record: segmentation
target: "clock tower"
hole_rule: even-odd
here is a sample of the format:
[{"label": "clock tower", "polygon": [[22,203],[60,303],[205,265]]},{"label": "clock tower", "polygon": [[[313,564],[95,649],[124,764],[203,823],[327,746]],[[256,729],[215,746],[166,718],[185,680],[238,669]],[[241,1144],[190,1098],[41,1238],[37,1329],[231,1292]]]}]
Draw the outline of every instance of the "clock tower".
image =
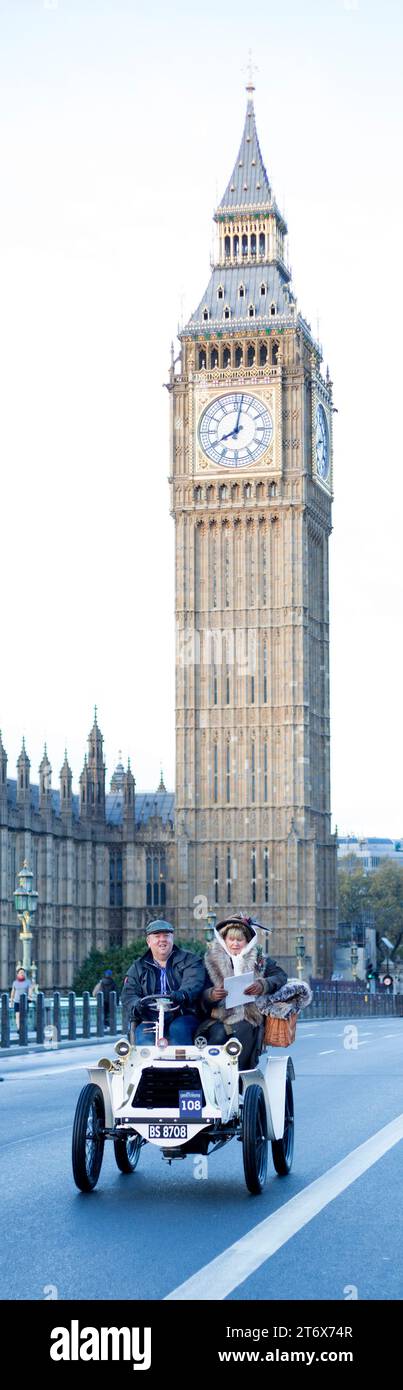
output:
[{"label": "clock tower", "polygon": [[332,476],[332,384],[321,368],[321,350],[296,304],[285,249],[286,224],[275,199],[263,161],[255,123],[253,84],[249,81],[245,125],[234,169],[216,213],[216,250],[209,284],[199,305],[180,334],[181,354],[171,368],[171,494],[176,533],[176,806],[178,927],[201,915],[206,900],[220,916],[242,908],[274,930],[269,949],[294,975],[297,931],[304,932],[307,971],[320,976],[331,970],[336,918],[336,843],[330,819],[328,545],[331,528]]}]

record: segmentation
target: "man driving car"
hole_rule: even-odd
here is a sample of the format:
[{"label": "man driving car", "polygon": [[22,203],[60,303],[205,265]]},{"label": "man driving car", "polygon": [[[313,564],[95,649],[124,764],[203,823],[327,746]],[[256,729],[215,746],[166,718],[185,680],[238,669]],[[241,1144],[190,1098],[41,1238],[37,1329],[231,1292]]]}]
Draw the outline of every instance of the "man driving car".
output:
[{"label": "man driving car", "polygon": [[192,1042],[196,1031],[198,1014],[197,1006],[205,983],[204,963],[202,957],[174,945],[172,924],[164,920],[154,920],[147,925],[146,934],[149,948],[144,955],[134,961],[125,979],[122,991],[122,1006],[124,1026],[127,1027],[133,1018],[136,1026],[136,1044],[153,1040],[149,1025],[156,1022],[157,1015],[146,1001],[146,995],[168,995],[177,1008],[175,1012],[165,1014],[164,1030],[170,1042],[183,1044]]}]

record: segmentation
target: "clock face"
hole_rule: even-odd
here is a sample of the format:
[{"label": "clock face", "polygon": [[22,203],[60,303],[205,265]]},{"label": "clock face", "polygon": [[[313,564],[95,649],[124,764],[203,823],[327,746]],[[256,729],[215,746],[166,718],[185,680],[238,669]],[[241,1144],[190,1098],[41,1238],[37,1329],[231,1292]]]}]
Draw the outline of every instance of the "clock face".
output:
[{"label": "clock face", "polygon": [[327,420],[323,405],[319,403],[316,410],[316,442],[315,447],[316,469],[317,475],[324,481],[328,479],[330,466],[329,441],[329,434]]},{"label": "clock face", "polygon": [[198,433],[199,442],[203,451],[211,461],[223,467],[234,468],[244,467],[256,463],[267,449],[273,437],[273,419],[267,407],[259,398],[240,392],[234,392],[216,398],[205,410],[199,422]]}]

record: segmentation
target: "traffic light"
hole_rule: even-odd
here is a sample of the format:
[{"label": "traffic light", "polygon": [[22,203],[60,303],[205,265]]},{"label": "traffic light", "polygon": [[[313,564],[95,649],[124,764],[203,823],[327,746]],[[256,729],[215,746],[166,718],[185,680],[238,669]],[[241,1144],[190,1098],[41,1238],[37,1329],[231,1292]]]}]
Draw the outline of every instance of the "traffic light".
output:
[{"label": "traffic light", "polygon": [[375,975],[375,971],[373,965],[371,961],[367,961],[366,970],[366,972],[368,980],[372,979]]}]

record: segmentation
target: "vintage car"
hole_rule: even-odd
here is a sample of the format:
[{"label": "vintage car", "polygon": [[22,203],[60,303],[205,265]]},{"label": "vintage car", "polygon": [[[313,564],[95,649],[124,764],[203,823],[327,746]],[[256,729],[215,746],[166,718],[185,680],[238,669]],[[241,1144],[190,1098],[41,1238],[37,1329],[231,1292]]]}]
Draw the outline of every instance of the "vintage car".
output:
[{"label": "vintage car", "polygon": [[263,1050],[253,1070],[240,1071],[238,1066],[241,1044],[234,1035],[222,1046],[210,1045],[205,1037],[197,1037],[192,1045],[170,1045],[164,1034],[164,1014],[174,1009],[169,996],[148,996],[148,1003],[158,1016],[155,1024],[150,1023],[150,1042],[136,1044],[133,1028],[129,1040],[123,1037],[115,1043],[113,1058],[103,1057],[96,1066],[88,1068],[90,1080],[80,1093],[75,1114],[72,1145],[73,1174],[78,1189],[88,1193],[95,1188],[101,1169],[105,1140],[112,1139],[117,1166],[123,1174],[133,1173],[138,1163],[142,1147],[149,1143],[159,1148],[165,1160],[183,1159],[189,1154],[208,1155],[235,1138],[241,1140],[245,1181],[250,1194],[261,1194],[266,1179],[269,1140],[275,1169],[280,1176],[288,1174],[292,1163],[294,1138],[293,1065],[290,1055]]}]

